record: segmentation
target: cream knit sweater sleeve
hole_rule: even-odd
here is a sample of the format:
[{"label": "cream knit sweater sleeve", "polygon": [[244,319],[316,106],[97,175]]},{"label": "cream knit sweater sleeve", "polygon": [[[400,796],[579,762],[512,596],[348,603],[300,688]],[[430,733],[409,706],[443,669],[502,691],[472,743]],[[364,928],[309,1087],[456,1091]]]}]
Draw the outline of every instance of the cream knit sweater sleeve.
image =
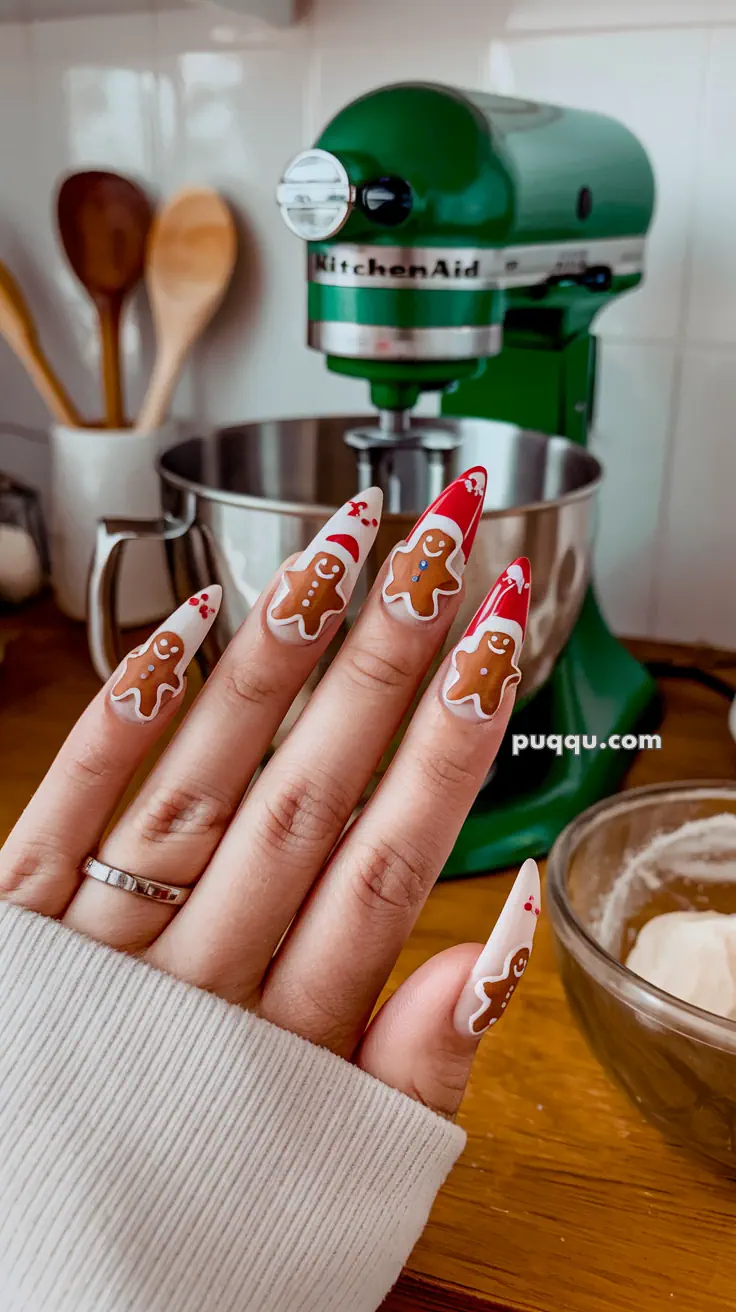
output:
[{"label": "cream knit sweater sleeve", "polygon": [[211,996],[25,910],[0,902],[0,1309],[4,1312],[374,1312],[392,1285],[426,1221],[434,1196],[465,1143],[463,1131],[333,1055]]}]

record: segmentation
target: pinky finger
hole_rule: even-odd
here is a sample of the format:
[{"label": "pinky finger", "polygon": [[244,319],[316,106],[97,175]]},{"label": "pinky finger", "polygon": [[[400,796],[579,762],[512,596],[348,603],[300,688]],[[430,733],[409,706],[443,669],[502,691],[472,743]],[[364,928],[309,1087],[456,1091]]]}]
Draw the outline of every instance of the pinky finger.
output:
[{"label": "pinky finger", "polygon": [[180,706],[185,685],[185,669],[216,617],[222,589],[215,585],[206,593],[190,599],[161,624],[146,642],[133,650],[78,720],[0,852],[0,898],[53,918],[63,915],[80,882],[80,862],[97,848],[110,818],[139,766]]},{"label": "pinky finger", "polygon": [[356,1055],[356,1063],[370,1074],[445,1116],[454,1116],[460,1106],[480,1037],[503,1016],[528,962],[540,907],[540,885],[537,864],[529,859],[522,867],[487,944],[482,949],[472,944],[461,944],[431,958],[403,984],[378,1013],[366,1033]]}]

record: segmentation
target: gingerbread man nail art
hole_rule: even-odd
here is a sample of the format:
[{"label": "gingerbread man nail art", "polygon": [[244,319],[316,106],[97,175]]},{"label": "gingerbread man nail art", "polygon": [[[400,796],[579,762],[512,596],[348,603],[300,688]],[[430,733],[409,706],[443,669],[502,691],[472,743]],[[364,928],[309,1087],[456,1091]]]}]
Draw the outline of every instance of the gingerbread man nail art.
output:
[{"label": "gingerbread man nail art", "polygon": [[471,1033],[480,1034],[501,1018],[515,989],[529,962],[530,952],[525,946],[512,954],[505,962],[502,975],[483,978],[475,984],[475,995],[482,1000],[476,1012],[471,1016],[469,1024]]},{"label": "gingerbread man nail art", "polygon": [[478,1037],[502,1018],[529,962],[537,922],[540,912],[540,884],[538,868],[534,860],[527,860],[521,868],[497,922],[469,977],[455,1010],[454,1023],[459,1033]]},{"label": "gingerbread man nail art", "polygon": [[286,641],[310,642],[318,638],[329,618],[342,613],[346,608],[361,569],[378,530],[382,504],[382,494],[379,488],[370,488],[354,500],[347,502],[327,523],[293,565],[284,571],[267,611],[267,622],[274,635]]},{"label": "gingerbread man nail art", "polygon": [[323,622],[329,615],[341,612],[347,604],[347,599],[340,585],[346,573],[346,563],[330,553],[317,552],[310,563],[303,569],[294,568],[284,572],[283,581],[285,590],[281,600],[273,605],[269,617],[276,621],[297,619],[301,622],[302,636],[311,640],[317,637]]},{"label": "gingerbread man nail art", "polygon": [[429,621],[438,616],[440,597],[452,595],[460,590],[462,577],[482,513],[487,477],[484,467],[476,467],[463,473],[441,493],[420,518],[406,541],[398,545],[391,554],[382,595],[391,612],[402,618]]},{"label": "gingerbread man nail art", "polygon": [[184,684],[184,672],[213,623],[219,609],[222,591],[219,585],[210,585],[206,590],[190,598],[173,613],[144,644],[130,652],[110,693],[112,705],[126,716],[141,721],[150,721],[156,716],[163,705],[181,692]]},{"label": "gingerbread man nail art", "polygon": [[521,673],[518,667],[528,616],[530,596],[530,568],[527,558],[519,558],[511,564],[496,582],[452,654],[442,696],[448,708],[468,719],[488,721],[498,712],[506,690],[520,683]]}]

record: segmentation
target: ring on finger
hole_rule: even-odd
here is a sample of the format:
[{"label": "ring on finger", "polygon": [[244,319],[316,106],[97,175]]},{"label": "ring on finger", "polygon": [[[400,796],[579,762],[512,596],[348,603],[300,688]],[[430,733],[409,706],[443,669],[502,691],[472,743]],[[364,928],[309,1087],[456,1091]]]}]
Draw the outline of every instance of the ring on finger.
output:
[{"label": "ring on finger", "polygon": [[190,895],[192,889],[159,882],[142,877],[109,865],[90,855],[84,862],[81,869],[84,875],[132,894],[172,906],[182,905]]}]

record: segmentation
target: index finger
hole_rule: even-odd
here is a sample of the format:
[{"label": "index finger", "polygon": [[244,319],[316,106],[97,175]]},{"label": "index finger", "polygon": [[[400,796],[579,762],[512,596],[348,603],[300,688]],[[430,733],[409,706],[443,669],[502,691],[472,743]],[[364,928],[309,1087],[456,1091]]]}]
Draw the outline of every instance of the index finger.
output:
[{"label": "index finger", "polygon": [[398,955],[450,851],[501,744],[512,711],[520,675],[518,665],[528,614],[530,589],[528,560],[513,562],[495,584],[421,702],[394,761],[371,801],[344,837],[312,895],[294,921],[267,977],[261,1001],[261,1014],[277,1024],[287,1023],[306,1039],[350,1057]]}]

